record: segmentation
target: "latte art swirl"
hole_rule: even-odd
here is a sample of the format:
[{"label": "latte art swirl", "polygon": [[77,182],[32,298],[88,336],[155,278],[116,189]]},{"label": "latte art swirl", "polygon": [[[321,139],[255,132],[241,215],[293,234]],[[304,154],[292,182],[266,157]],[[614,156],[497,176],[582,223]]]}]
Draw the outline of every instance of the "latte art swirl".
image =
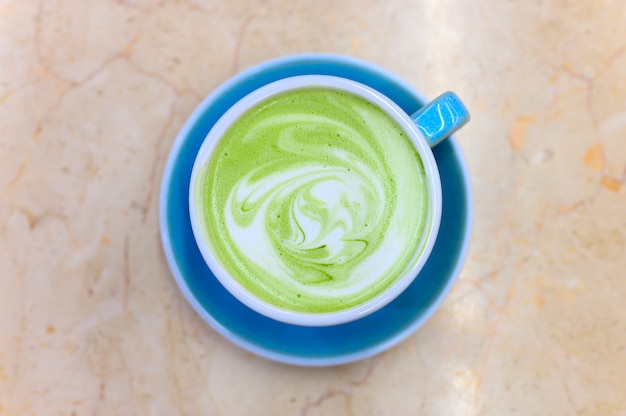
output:
[{"label": "latte art swirl", "polygon": [[333,90],[305,89],[280,94],[248,111],[223,135],[203,173],[202,202],[210,248],[224,269],[249,291],[271,304],[296,311],[327,312],[348,308],[372,298],[395,282],[413,263],[427,219],[428,205],[425,173],[420,157],[396,122],[376,106],[354,95]]}]

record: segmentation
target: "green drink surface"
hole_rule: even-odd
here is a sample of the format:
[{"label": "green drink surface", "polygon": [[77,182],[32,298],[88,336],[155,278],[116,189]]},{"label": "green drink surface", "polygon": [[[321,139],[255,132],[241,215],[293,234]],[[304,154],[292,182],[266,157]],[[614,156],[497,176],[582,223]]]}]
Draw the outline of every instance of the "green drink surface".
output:
[{"label": "green drink surface", "polygon": [[314,313],[334,312],[357,306],[379,295],[405,274],[418,261],[422,234],[428,231],[429,204],[426,173],[421,158],[402,127],[379,107],[356,95],[330,89],[304,88],[278,94],[251,108],[229,127],[219,140],[211,156],[201,169],[193,186],[197,212],[204,217],[200,222],[205,241],[220,265],[244,288],[267,303],[289,310]]}]

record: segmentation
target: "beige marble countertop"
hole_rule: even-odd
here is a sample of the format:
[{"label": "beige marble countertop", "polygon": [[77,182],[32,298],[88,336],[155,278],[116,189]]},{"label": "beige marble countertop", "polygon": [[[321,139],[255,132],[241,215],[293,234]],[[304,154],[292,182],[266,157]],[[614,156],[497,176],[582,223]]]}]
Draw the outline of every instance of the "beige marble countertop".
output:
[{"label": "beige marble countertop", "polygon": [[[354,1],[304,1],[2,0],[0,8],[0,415],[132,415],[137,414],[284,415],[626,415],[626,62],[626,4],[622,1],[494,1],[484,0]],[[458,282],[435,316],[410,338],[385,353],[350,365],[317,369],[292,367],[256,357],[225,340],[194,313],[177,288],[164,258],[159,237],[157,199],[165,161],[178,129],[201,99],[238,71],[277,56],[312,50],[357,56],[392,71],[430,97],[448,89],[457,91],[468,104],[474,120],[457,136],[470,170],[475,200],[475,220],[470,254]]]}]

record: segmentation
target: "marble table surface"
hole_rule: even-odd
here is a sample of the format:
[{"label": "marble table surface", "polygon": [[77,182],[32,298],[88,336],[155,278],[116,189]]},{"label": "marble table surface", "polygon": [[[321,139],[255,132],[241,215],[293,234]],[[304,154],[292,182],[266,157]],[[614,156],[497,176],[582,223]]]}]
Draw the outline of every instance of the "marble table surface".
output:
[{"label": "marble table surface", "polygon": [[[0,415],[239,415],[626,415],[626,42],[626,4],[622,1],[492,1],[486,0],[350,1],[50,0],[1,0],[0,13]],[[331,52],[364,59],[397,74],[428,97],[453,89],[466,101],[474,119],[457,136],[471,175],[475,212],[471,248],[459,279],[435,316],[409,338],[388,351],[356,363],[327,368],[304,368],[271,362],[236,347],[204,323],[186,302],[171,276],[160,245],[157,202],[164,163],[179,128],[199,102],[233,74],[267,59],[300,52]]]}]

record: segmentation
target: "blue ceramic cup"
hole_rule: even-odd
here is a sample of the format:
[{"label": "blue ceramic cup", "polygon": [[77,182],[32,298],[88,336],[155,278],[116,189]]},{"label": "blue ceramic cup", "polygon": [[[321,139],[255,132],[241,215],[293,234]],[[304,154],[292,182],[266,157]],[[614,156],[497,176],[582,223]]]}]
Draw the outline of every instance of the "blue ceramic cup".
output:
[{"label": "blue ceramic cup", "polygon": [[[469,114],[457,96],[449,92],[440,96],[410,116],[384,94],[366,85],[345,78],[323,75],[306,75],[286,78],[268,84],[252,92],[228,109],[208,133],[195,161],[190,182],[189,200],[191,224],[199,250],[214,275],[233,296],[258,313],[284,323],[307,326],[330,326],[358,320],[384,307],[408,287],[427,261],[437,236],[441,215],[441,185],[435,159],[430,148],[454,132],[469,120]],[[360,192],[350,193],[346,188],[355,188],[355,176],[335,173],[340,165],[312,162],[309,155],[302,155],[289,147],[280,154],[290,155],[286,172],[255,179],[248,178],[228,190],[230,197],[224,207],[224,222],[229,225],[226,232],[212,225],[214,215],[208,216],[215,204],[207,199],[207,183],[216,183],[205,174],[223,136],[248,113],[259,114],[258,105],[273,107],[273,99],[286,93],[312,89],[333,90],[353,96],[372,104],[395,123],[418,155],[425,177],[422,181],[406,181],[407,175],[390,176],[400,189],[401,196],[411,194],[409,189],[423,189],[427,203],[422,211],[413,204],[385,212],[393,226],[385,229],[383,248],[351,260],[356,266],[368,261],[369,267],[322,282],[311,284],[299,282],[298,275],[303,269],[290,269],[281,256],[284,250],[302,260],[308,269],[321,267],[318,253],[313,255],[310,246],[334,247],[325,261],[332,264],[344,242],[362,236],[375,227],[353,229],[351,224],[359,222],[359,213],[342,208],[336,198],[354,199],[350,204],[360,204],[362,213],[375,209]],[[235,208],[248,199],[285,205],[285,196],[279,197],[279,192],[293,198],[288,215],[294,241],[273,242],[274,228],[249,225],[266,223],[268,214],[262,210]],[[329,303],[355,299],[359,292],[379,287],[395,267],[400,271],[398,276],[376,295],[339,309],[326,311],[307,311],[298,309],[297,299],[294,308],[281,306],[279,302],[291,291],[297,291]],[[343,148],[341,141],[359,143],[361,132],[373,129],[366,118],[353,117],[361,121],[358,128],[348,128],[336,118],[316,115],[316,123],[332,132],[332,140],[337,141],[338,160],[344,163],[350,153]],[[280,131],[255,135],[256,130],[248,125],[245,141],[261,141],[268,146],[280,146],[267,139],[268,134],[285,143],[291,143],[293,124],[302,123],[301,127],[310,129],[310,122],[299,113],[287,115],[295,117],[286,125],[281,115],[277,120]],[[262,270],[263,282],[257,283],[257,276],[245,285],[224,264],[246,262]],[[297,202],[312,198],[322,205],[323,216],[300,211]],[[406,227],[422,212],[427,213],[421,233],[408,233]],[[374,177],[374,172],[362,170],[366,162],[356,152],[353,171]],[[275,169],[276,159],[265,162],[257,160],[249,167],[251,174],[269,166]],[[236,248],[218,249],[222,241],[231,241]],[[257,295],[256,291],[280,294],[268,296],[277,303]],[[330,215],[322,222],[318,219],[338,210],[343,219]],[[392,146],[390,138],[381,141],[383,147]],[[306,165],[306,181],[302,183],[302,167]],[[413,247],[405,261],[404,247]],[[237,151],[228,151],[230,158],[238,158]],[[243,215],[247,226],[236,223]],[[340,132],[351,138],[336,139]],[[315,187],[315,196],[309,193],[309,187]],[[396,158],[400,155],[389,153],[385,157]],[[329,101],[326,106],[340,105]],[[293,162],[294,155],[298,155],[299,161]],[[372,130],[385,137],[383,131]],[[219,170],[220,176],[228,173],[223,170]],[[348,104],[344,110],[353,110]]]}]

